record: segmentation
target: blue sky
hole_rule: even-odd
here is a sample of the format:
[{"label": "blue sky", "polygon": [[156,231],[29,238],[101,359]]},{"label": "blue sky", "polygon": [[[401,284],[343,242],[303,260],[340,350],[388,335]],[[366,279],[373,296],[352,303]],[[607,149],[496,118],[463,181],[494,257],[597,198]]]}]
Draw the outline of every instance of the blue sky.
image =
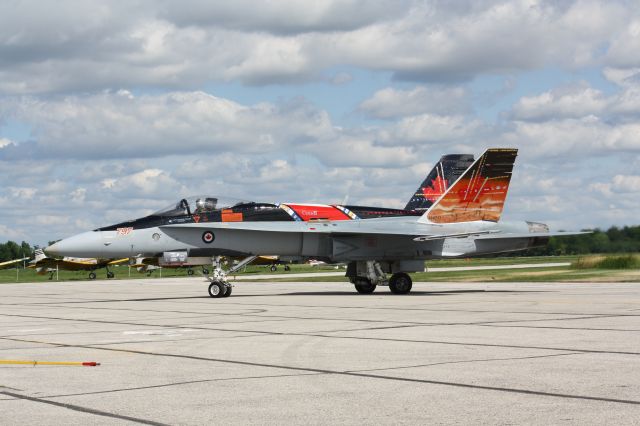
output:
[{"label": "blue sky", "polygon": [[15,2],[0,4],[0,240],[26,240],[34,245],[151,212],[185,195],[210,193],[267,201],[338,202],[348,195],[350,202],[402,207],[434,162],[444,153],[481,153],[486,147],[512,146],[520,149],[504,218],[547,222],[556,230],[639,224],[640,195],[640,6],[629,1],[431,1],[349,0],[312,3],[289,0],[273,2],[146,1],[131,2]]}]

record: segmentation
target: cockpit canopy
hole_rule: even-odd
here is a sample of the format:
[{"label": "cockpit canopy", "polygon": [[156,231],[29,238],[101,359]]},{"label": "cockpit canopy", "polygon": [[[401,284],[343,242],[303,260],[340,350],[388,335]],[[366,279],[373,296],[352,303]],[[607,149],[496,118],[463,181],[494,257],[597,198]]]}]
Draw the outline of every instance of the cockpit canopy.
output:
[{"label": "cockpit canopy", "polygon": [[231,208],[238,205],[250,203],[250,201],[243,200],[226,197],[222,197],[206,195],[197,195],[184,198],[173,204],[152,214],[155,216],[168,217],[206,213]]}]

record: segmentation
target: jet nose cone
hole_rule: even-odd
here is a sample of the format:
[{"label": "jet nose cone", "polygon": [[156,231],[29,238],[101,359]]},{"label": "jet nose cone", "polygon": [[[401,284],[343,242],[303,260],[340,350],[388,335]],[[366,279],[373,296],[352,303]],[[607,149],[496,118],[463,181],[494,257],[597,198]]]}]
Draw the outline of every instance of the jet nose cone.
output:
[{"label": "jet nose cone", "polygon": [[44,247],[44,252],[47,256],[52,257],[58,257],[62,256],[60,253],[61,241],[59,241],[45,248]]},{"label": "jet nose cone", "polygon": [[44,249],[45,253],[50,256],[63,257],[67,256],[82,257],[96,257],[100,256],[104,248],[100,233],[91,231],[76,235],[66,239],[59,241]]}]

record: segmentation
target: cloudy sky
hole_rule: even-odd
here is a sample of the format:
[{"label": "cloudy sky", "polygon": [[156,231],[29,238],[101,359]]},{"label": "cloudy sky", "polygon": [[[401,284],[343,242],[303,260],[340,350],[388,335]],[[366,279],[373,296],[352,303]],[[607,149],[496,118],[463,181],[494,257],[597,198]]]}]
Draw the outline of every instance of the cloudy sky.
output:
[{"label": "cloudy sky", "polygon": [[640,224],[640,4],[636,1],[418,1],[404,0],[248,1],[7,1],[0,2],[0,240],[25,240],[35,245],[155,211],[188,194],[213,194],[265,201],[340,202],[348,195],[350,203],[402,207],[436,160],[444,153],[480,153],[487,147],[516,147],[520,149],[504,219],[544,221],[557,230]]}]

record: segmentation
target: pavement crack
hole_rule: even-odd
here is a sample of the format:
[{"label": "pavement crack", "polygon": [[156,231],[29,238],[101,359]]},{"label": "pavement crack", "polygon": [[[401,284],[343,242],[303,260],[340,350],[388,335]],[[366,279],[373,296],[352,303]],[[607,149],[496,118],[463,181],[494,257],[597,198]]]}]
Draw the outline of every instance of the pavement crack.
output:
[{"label": "pavement crack", "polygon": [[145,419],[122,415],[73,404],[52,401],[42,398],[34,397],[6,391],[0,391],[1,394],[15,398],[40,403],[51,405],[79,412],[128,421],[141,424],[160,426],[164,426],[166,424]]},{"label": "pavement crack", "polygon": [[352,370],[348,370],[348,372],[363,372],[382,371],[417,368],[433,366],[453,364],[473,363],[482,362],[517,360],[555,357],[575,355],[580,355],[580,352],[571,352],[567,353],[555,354],[532,356],[520,357],[492,358],[478,359],[467,360],[451,361],[435,363],[421,364],[406,366],[391,367],[372,369]]},{"label": "pavement crack", "polygon": [[214,379],[206,379],[187,381],[145,386],[135,387],[89,392],[66,394],[52,395],[44,396],[47,398],[58,398],[76,396],[80,396],[104,394],[122,392],[161,388],[193,384],[214,382],[227,381],[233,381],[259,379],[292,377],[309,376],[313,376],[327,373],[299,373],[297,374],[263,375],[255,376],[234,377]]}]

